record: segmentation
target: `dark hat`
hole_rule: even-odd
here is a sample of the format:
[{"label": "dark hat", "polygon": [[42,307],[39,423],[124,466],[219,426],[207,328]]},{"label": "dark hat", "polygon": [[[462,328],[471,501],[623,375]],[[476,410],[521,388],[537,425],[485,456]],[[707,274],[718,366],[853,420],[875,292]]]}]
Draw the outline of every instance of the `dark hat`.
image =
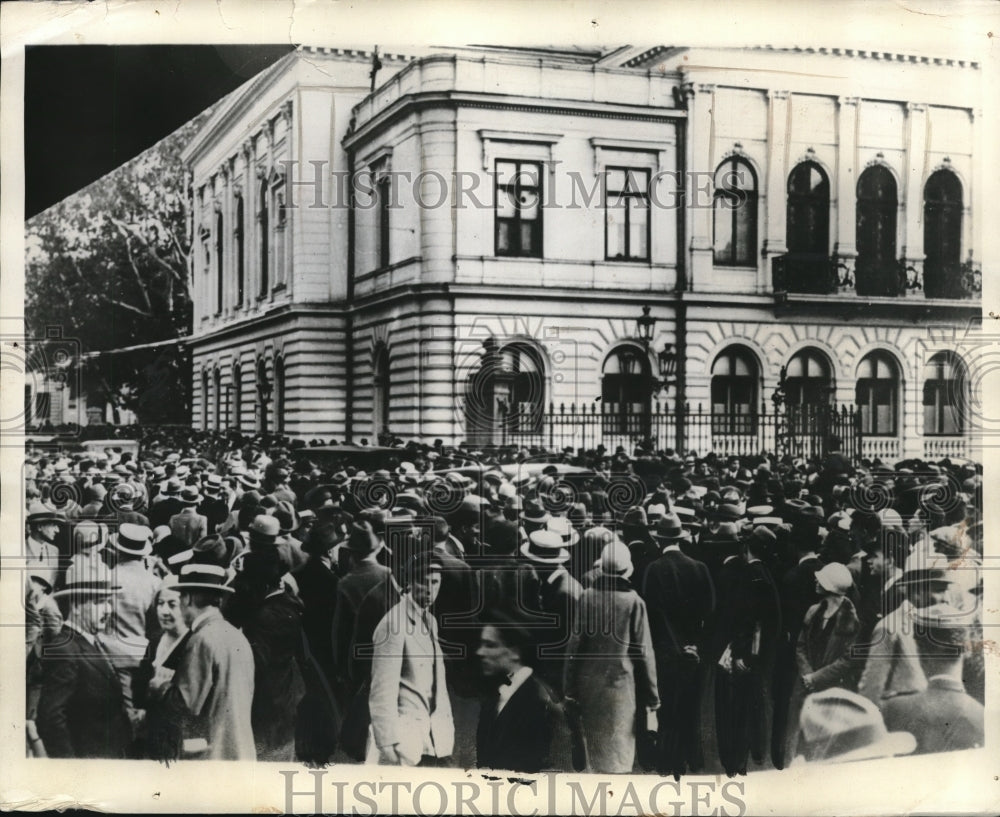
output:
[{"label": "dark hat", "polygon": [[487,526],[484,535],[485,543],[493,548],[495,552],[505,554],[514,553],[520,541],[520,532],[519,527],[515,522],[504,519],[500,519],[492,522]]},{"label": "dark hat", "polygon": [[223,535],[217,533],[204,536],[194,544],[190,558],[196,562],[221,565],[226,564],[228,553]]},{"label": "dark hat", "polygon": [[550,515],[538,499],[530,499],[525,501],[524,506],[524,511],[522,517],[525,522],[536,524],[541,524],[545,523],[550,519]]},{"label": "dark hat", "polygon": [[405,566],[404,581],[410,583],[433,572],[440,572],[444,566],[441,556],[436,550],[426,550],[414,554]]},{"label": "dark hat", "polygon": [[353,524],[345,547],[356,556],[365,557],[380,550],[383,546],[376,535],[371,524],[366,521],[360,521]]},{"label": "dark hat", "polygon": [[724,502],[712,511],[708,512],[710,516],[718,520],[722,520],[728,522],[734,522],[741,519],[744,515],[739,506],[726,502]]},{"label": "dark hat", "polygon": [[668,513],[662,518],[651,532],[652,537],[660,541],[677,541],[688,538],[679,517],[676,513]]},{"label": "dark hat", "polygon": [[747,538],[747,543],[752,547],[766,550],[774,547],[777,542],[777,538],[775,534],[769,527],[762,525],[756,525]]},{"label": "dark hat", "polygon": [[312,527],[301,546],[302,551],[311,555],[318,555],[330,552],[341,540],[338,527],[331,523],[323,523]]},{"label": "dark hat", "polygon": [[231,593],[235,591],[226,583],[227,573],[223,567],[213,564],[191,563],[181,567],[176,588],[179,592],[192,589],[196,589]]},{"label": "dark hat", "polygon": [[196,486],[186,486],[181,490],[179,499],[184,505],[193,506],[200,504],[203,500],[203,497]]}]

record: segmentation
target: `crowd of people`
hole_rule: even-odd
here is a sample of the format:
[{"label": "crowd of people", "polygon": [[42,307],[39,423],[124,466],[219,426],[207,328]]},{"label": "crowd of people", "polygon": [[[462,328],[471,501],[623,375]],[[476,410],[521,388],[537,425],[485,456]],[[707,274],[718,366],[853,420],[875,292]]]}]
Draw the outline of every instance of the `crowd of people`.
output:
[{"label": "crowd of people", "polygon": [[597,772],[728,773],[814,762],[972,748],[983,744],[984,673],[981,630],[982,474],[972,461],[848,461],[831,439],[827,456],[808,462],[788,456],[727,457],[646,447],[549,452],[514,448],[479,451],[410,442],[368,473],[346,452],[339,461],[314,457],[302,443],[148,430],[138,454],[27,448],[25,582],[28,752],[35,756],[294,761],[473,766],[528,772],[555,769]]}]

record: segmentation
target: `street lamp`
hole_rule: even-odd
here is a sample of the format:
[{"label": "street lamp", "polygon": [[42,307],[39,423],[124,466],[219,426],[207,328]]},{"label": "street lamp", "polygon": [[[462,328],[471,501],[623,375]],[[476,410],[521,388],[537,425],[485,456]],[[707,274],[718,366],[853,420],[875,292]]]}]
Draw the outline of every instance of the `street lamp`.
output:
[{"label": "street lamp", "polygon": [[650,315],[651,307],[647,305],[642,307],[642,316],[636,320],[638,337],[645,347],[648,349],[652,341],[656,319]]},{"label": "street lamp", "polygon": [[778,384],[774,391],[771,398],[776,411],[786,402],[786,385],[787,367],[782,365],[779,375]]}]

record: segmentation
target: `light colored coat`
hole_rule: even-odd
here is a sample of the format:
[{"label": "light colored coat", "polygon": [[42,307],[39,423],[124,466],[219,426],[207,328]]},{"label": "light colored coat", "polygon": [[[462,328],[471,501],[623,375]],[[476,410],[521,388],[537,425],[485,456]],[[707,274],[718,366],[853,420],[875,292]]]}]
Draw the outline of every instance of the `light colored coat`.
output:
[{"label": "light colored coat", "polygon": [[255,760],[256,752],[251,720],[255,666],[250,644],[240,631],[227,622],[217,608],[212,608],[202,620],[196,622],[179,666],[173,680],[194,720],[194,736],[206,738],[209,744],[207,759],[230,760]]},{"label": "light colored coat", "polygon": [[652,708],[659,707],[655,663],[645,603],[625,580],[602,576],[593,587],[585,589],[580,597],[578,613],[571,632],[566,669],[565,693],[580,703],[582,723],[588,751],[588,771],[599,773],[632,773],[635,756],[635,726],[637,706]]},{"label": "light colored coat", "polygon": [[912,618],[915,609],[909,600],[904,600],[897,609],[876,624],[864,669],[859,683],[858,692],[881,708],[885,699],[901,694],[923,691],[927,686],[925,675],[920,665],[916,644],[913,635],[915,625]]},{"label": "light colored coat", "polygon": [[409,594],[404,594],[400,601],[386,614],[375,630],[371,688],[369,700],[375,748],[381,749],[395,745],[403,765],[417,765],[424,754],[439,757],[451,756],[454,744],[454,728],[443,657],[438,639],[436,621],[431,613],[424,616]]},{"label": "light colored coat", "polygon": [[170,517],[169,524],[172,535],[190,547],[194,545],[198,540],[207,535],[208,529],[208,522],[206,517],[198,513],[195,507],[186,507],[181,512]]}]

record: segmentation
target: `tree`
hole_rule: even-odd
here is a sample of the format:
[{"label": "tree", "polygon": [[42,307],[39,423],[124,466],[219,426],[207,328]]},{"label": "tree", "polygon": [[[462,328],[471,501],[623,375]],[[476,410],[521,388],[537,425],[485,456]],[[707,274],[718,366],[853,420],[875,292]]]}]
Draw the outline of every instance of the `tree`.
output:
[{"label": "tree", "polygon": [[[25,318],[29,337],[45,337],[47,327],[60,326],[64,337],[77,340],[84,352],[79,377],[89,402],[129,408],[144,422],[188,422],[190,415],[190,360],[176,341],[191,332],[192,306],[189,278],[190,233],[186,172],[179,158],[182,149],[210,114],[209,109],[135,158],[26,222]],[[162,345],[126,352],[113,351],[157,342]]]}]

